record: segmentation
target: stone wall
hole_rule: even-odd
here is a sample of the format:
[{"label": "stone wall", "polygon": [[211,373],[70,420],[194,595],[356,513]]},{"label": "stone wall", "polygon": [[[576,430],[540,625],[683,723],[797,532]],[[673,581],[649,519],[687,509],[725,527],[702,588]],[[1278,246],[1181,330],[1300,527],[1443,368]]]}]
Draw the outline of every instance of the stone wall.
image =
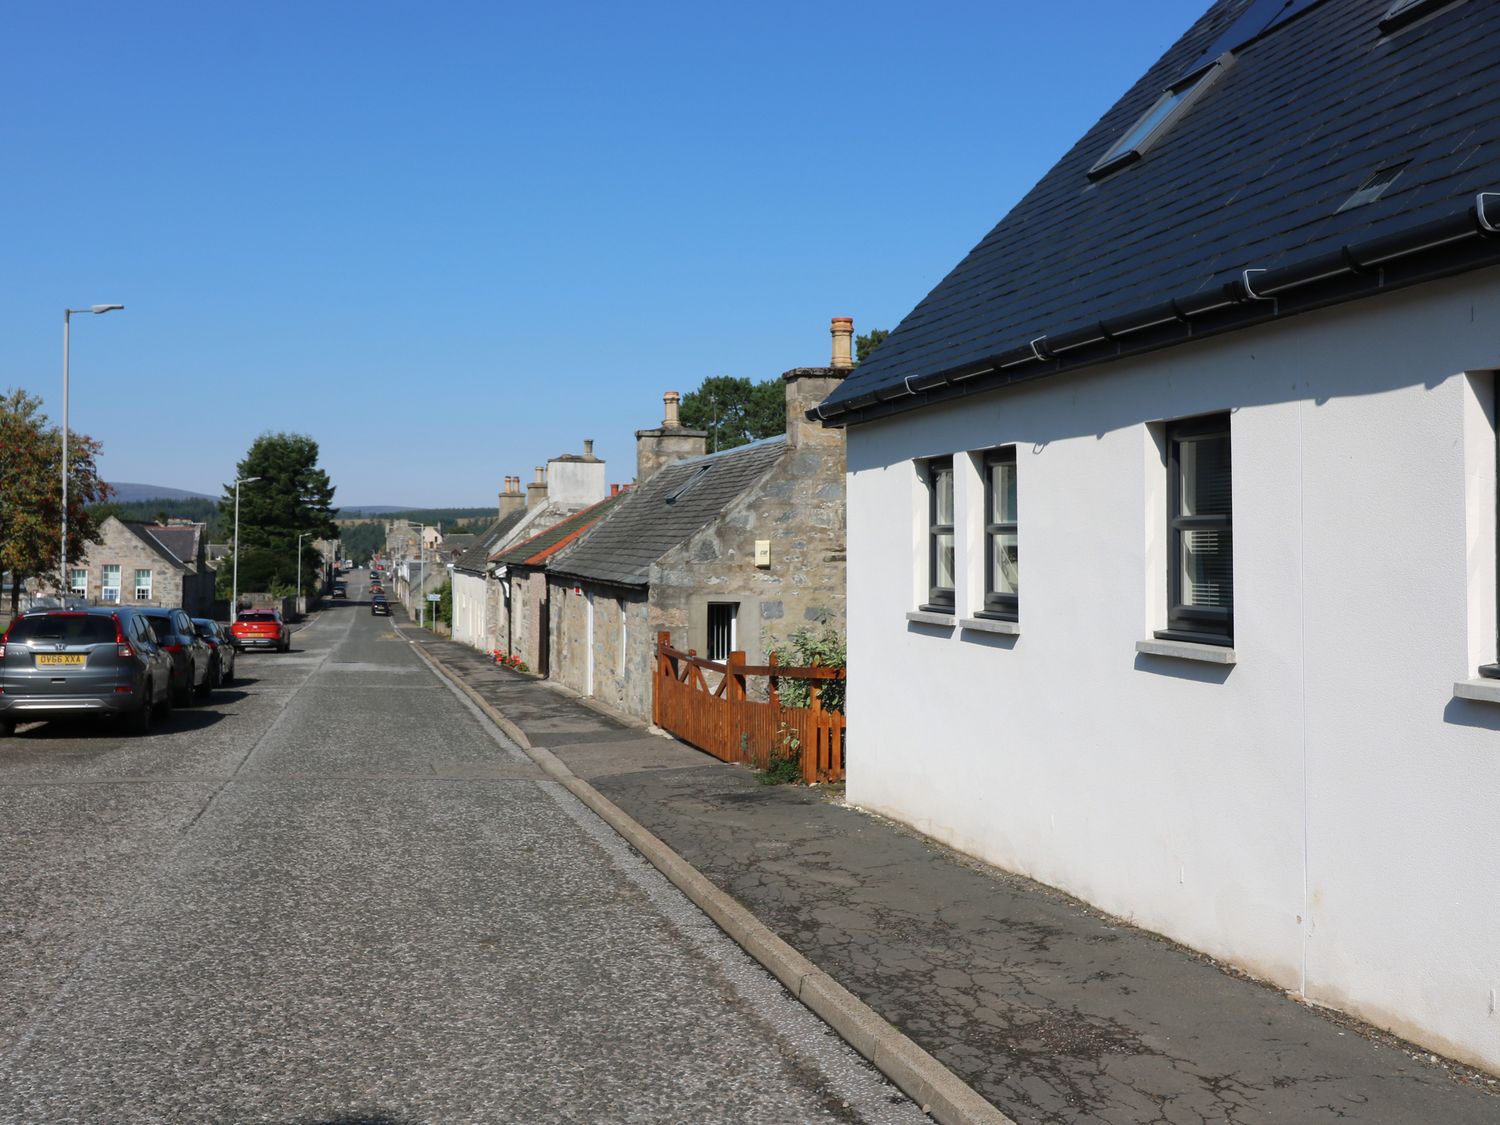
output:
[{"label": "stone wall", "polygon": [[627,716],[648,722],[651,717],[652,670],[655,636],[649,621],[648,606],[643,593],[590,584],[550,581],[552,644],[550,678]]},{"label": "stone wall", "polygon": [[[540,669],[542,605],[548,590],[544,572],[529,570],[511,570],[506,579],[510,589],[510,608],[513,615],[510,652],[519,655],[534,672]],[[503,639],[498,647],[505,647]]]},{"label": "stone wall", "polygon": [[[845,627],[846,505],[843,431],[798,429],[788,436],[800,438],[762,481],[726,508],[719,518],[660,559],[650,572],[652,627],[671,629],[674,647],[708,653],[708,605],[727,602],[737,605],[735,647],[745,652],[751,664],[763,663],[767,649],[786,642],[795,630],[825,622],[842,633]],[[756,541],[769,543],[769,566],[756,566]],[[803,369],[788,376],[818,375],[823,369]]]}]

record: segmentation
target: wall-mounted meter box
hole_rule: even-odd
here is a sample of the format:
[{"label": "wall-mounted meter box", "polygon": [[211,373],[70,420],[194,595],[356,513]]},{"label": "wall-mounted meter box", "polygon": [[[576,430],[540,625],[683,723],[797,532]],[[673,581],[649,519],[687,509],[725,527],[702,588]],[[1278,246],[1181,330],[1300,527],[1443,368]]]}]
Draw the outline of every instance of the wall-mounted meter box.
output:
[{"label": "wall-mounted meter box", "polygon": [[755,567],[768,568],[771,564],[770,540],[755,540],[754,563]]}]

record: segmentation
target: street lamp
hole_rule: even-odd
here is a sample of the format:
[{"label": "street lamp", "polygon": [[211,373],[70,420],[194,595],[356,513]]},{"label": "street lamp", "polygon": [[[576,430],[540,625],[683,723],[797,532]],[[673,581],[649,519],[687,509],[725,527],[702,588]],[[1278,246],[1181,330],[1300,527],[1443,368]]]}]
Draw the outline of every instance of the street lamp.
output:
[{"label": "street lamp", "polygon": [[65,308],[63,342],[63,388],[61,486],[62,505],[61,510],[61,574],[60,597],[65,605],[68,591],[68,563],[67,559],[68,515],[69,361],[70,318],[75,313],[103,314],[110,311],[123,310],[124,306],[120,304],[96,304],[87,308],[75,309]]},{"label": "street lamp", "polygon": [[238,620],[238,602],[237,598],[238,584],[238,532],[239,522],[240,488],[241,484],[259,481],[260,477],[238,478],[235,483],[235,510],[233,543],[234,557],[232,587],[231,624]]},{"label": "street lamp", "polygon": [[301,568],[302,552],[302,541],[313,533],[300,533],[298,537],[297,550],[297,613],[301,615],[304,611],[301,603],[302,593],[302,572]]}]

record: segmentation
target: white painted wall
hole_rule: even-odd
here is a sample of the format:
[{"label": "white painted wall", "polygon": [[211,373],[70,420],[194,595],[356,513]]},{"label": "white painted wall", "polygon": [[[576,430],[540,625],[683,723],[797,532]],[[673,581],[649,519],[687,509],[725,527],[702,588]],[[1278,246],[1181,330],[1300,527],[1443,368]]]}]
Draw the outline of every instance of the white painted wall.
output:
[{"label": "white painted wall", "polygon": [[[1500,366],[1500,270],[1487,272],[853,428],[849,436],[849,798],[981,858],[1061,888],[1109,911],[1450,1054],[1500,1070],[1500,1022],[1491,994],[1500,984],[1500,705],[1455,700],[1453,686],[1495,655],[1495,440],[1486,371]],[[1166,552],[1161,420],[1232,409],[1236,664],[1231,668],[1138,655],[1135,644],[1166,624]],[[925,494],[912,459],[955,454],[960,618],[975,609],[981,588],[980,477],[966,453],[1017,444],[1022,632],[1013,638],[907,622],[925,589]]]},{"label": "white painted wall", "polygon": [[555,458],[547,462],[546,472],[549,502],[566,506],[577,510],[601,501],[608,495],[604,460],[560,459]]},{"label": "white painted wall", "polygon": [[488,650],[487,605],[485,581],[482,577],[454,570],[453,575],[453,640],[484,650]]}]

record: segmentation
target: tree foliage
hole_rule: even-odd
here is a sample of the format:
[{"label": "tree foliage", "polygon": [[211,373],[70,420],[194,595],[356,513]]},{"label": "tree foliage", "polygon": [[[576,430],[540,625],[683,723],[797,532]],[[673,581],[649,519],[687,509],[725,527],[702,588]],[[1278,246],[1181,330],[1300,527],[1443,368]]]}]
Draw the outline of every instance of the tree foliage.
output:
[{"label": "tree foliage", "polygon": [[855,359],[856,365],[865,361],[880,343],[889,336],[889,330],[874,328],[869,333],[856,336],[856,354]]},{"label": "tree foliage", "polygon": [[[62,441],[60,428],[49,427],[39,399],[20,389],[11,389],[0,400],[0,568],[13,574],[11,612],[16,612],[21,584],[32,577],[57,575],[60,570]],[[76,562],[86,554],[87,544],[99,541],[98,525],[101,521],[88,507],[107,498],[112,490],[100,478],[96,466],[101,444],[87,436],[70,433],[68,465],[69,562]]]},{"label": "tree foliage", "polygon": [[368,564],[372,556],[384,546],[386,535],[383,523],[376,522],[341,527],[340,532],[340,547],[345,557],[351,559],[356,566],[364,566]]},{"label": "tree foliage", "polygon": [[209,541],[221,542],[227,540],[231,530],[221,521],[219,501],[199,498],[155,498],[144,500],[124,502],[115,500],[93,505],[89,510],[97,522],[102,523],[108,516],[113,515],[125,522],[159,522],[168,518],[182,518],[205,524],[205,535]]},{"label": "tree foliage", "polygon": [[[315,440],[304,434],[266,433],[256,439],[245,458],[237,464],[236,478],[260,478],[240,485],[238,562],[240,589],[285,594],[297,589],[298,536],[307,533],[301,550],[303,590],[311,590],[323,564],[320,554],[311,548],[311,539],[336,539],[339,534],[332,505],[334,490],[325,471],[318,467],[319,446]],[[235,513],[235,485],[228,482],[219,508],[222,525],[233,533]],[[233,558],[219,569],[221,593],[227,594],[233,579]]]},{"label": "tree foliage", "polygon": [[747,378],[727,376],[713,376],[705,379],[701,386],[683,397],[680,414],[684,425],[708,431],[708,449],[712,451],[729,449],[785,432],[785,391],[779,378],[755,383]]}]

